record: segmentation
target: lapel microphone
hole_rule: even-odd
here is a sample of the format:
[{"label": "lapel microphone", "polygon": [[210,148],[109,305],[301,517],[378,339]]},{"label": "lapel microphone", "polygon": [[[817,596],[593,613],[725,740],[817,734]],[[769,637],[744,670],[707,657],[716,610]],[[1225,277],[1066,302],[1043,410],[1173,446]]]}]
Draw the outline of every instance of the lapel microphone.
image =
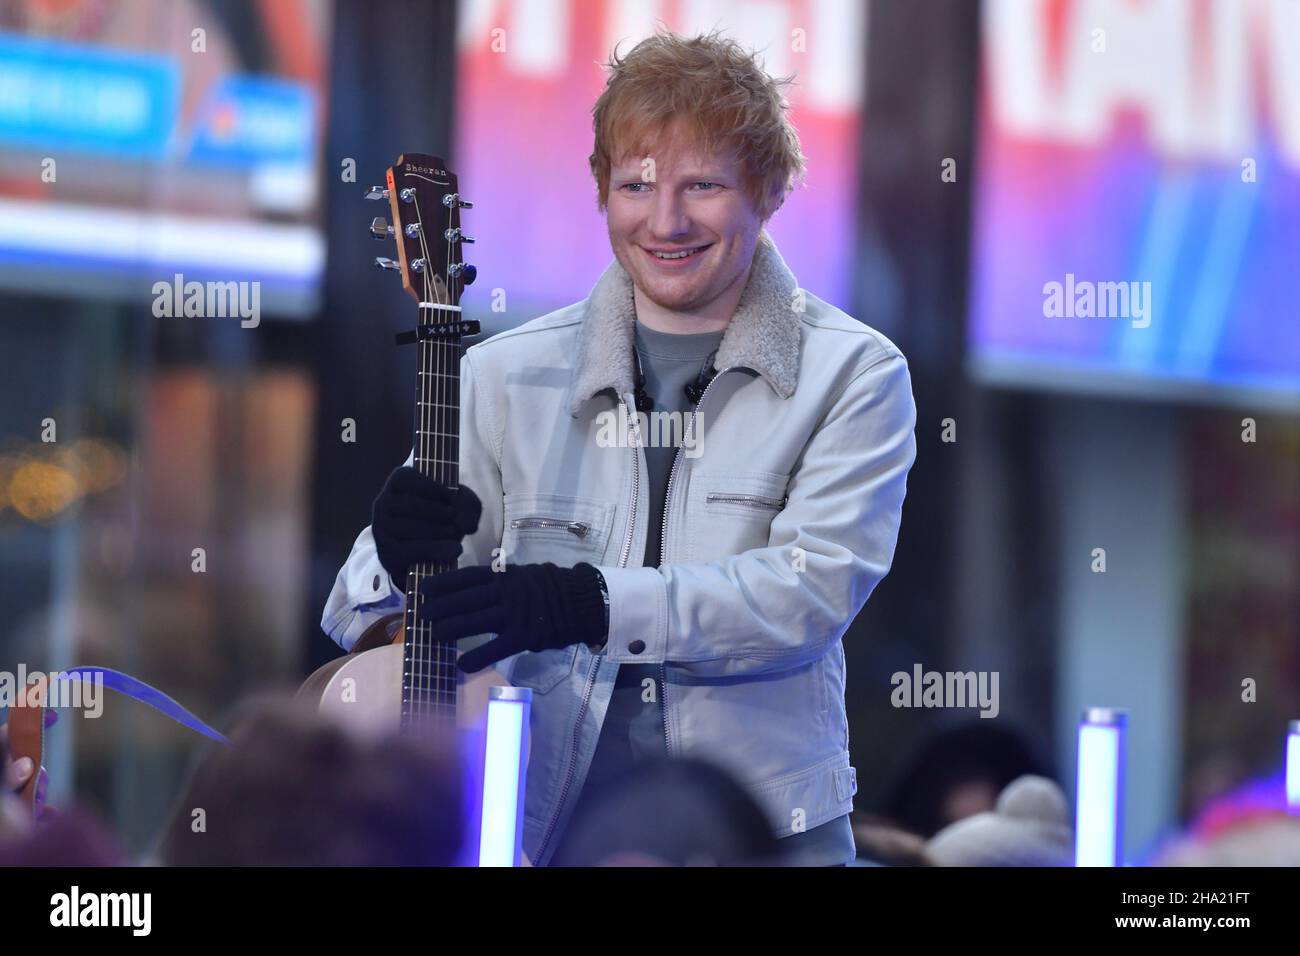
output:
[{"label": "lapel microphone", "polygon": [[638,350],[634,347],[633,352],[633,357],[636,376],[636,382],[634,392],[634,402],[637,412],[650,412],[654,406],[653,401],[645,390],[645,378],[640,366]]},{"label": "lapel microphone", "polygon": [[706,359],[695,379],[683,387],[685,392],[693,407],[698,404],[705,390],[718,372],[713,367],[713,362],[717,352],[715,348]]},{"label": "lapel microphone", "polygon": [[[684,385],[684,391],[692,406],[697,405],[709,383],[716,377],[717,373],[712,366],[718,349],[714,349],[708,356],[694,380]],[[638,350],[634,347],[634,362],[636,373],[636,385],[634,391],[634,402],[637,412],[648,412],[654,409],[654,402],[645,389],[645,378],[640,366]]]}]

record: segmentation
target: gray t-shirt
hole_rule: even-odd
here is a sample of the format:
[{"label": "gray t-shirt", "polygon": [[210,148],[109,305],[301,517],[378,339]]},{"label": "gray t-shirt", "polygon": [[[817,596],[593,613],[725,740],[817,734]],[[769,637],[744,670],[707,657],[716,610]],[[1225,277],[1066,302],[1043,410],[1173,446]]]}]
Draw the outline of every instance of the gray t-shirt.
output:
[{"label": "gray t-shirt", "polygon": [[[655,401],[651,416],[658,412],[679,412],[680,422],[649,428],[645,433],[649,485],[650,527],[642,566],[657,567],[662,563],[660,549],[665,498],[670,474],[693,407],[684,390],[721,342],[724,331],[684,334],[665,333],[650,328],[636,320],[635,343],[645,381],[645,391]],[[582,812],[586,798],[643,758],[666,755],[661,666],[622,664],[575,816]],[[848,815],[782,841],[783,848],[799,854],[800,861],[814,865],[847,863],[844,848],[852,843]]]}]

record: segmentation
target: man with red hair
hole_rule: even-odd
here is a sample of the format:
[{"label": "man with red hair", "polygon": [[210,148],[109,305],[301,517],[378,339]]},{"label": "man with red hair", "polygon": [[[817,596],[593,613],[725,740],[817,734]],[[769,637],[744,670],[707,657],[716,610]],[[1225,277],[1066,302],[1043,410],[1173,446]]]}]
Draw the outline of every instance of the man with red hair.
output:
[{"label": "man with red hair", "polygon": [[[493,635],[459,659],[465,671],[491,665],[535,695],[525,804],[524,849],[535,864],[563,863],[564,833],[580,807],[639,761],[661,755],[706,758],[731,772],[762,807],[769,826],[801,863],[843,864],[855,857],[849,818],[857,782],[849,757],[842,636],[892,562],[909,468],[915,459],[915,411],[906,359],[889,339],[800,288],[763,227],[793,188],[805,165],[780,87],[742,47],[716,34],[689,39],[661,33],[610,59],[608,82],[594,109],[595,146],[590,161],[615,258],[586,299],[471,346],[462,360],[460,488],[444,488],[404,467],[391,476],[332,593],[321,625],[346,648],[377,618],[401,607],[404,570],[412,562],[459,556],[459,569],[426,582],[424,616],[443,640]],[[663,807],[662,826],[673,826],[673,807]]]}]

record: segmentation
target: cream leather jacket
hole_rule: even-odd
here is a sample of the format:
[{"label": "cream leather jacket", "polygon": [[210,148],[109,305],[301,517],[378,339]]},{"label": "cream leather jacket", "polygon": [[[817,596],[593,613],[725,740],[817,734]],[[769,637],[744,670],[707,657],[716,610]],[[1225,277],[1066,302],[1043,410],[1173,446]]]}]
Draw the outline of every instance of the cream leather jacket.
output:
[{"label": "cream leather jacket", "polygon": [[[679,450],[668,487],[663,528],[649,528],[648,475],[642,440],[650,431],[634,414],[632,348],[635,316],[630,279],[615,260],[586,299],[469,347],[462,359],[460,477],[484,502],[481,524],[466,540],[460,566],[491,563],[499,547],[508,562],[593,563],[609,584],[611,621],[608,642],[598,653],[583,645],[514,656],[498,666],[513,684],[533,688],[532,754],[527,776],[524,848],[535,864],[548,862],[587,773],[620,664],[659,664],[664,678],[664,729],[670,753],[708,758],[733,771],[765,809],[779,836],[800,832],[850,812],[857,783],[849,755],[842,636],[892,564],[909,469],[915,459],[915,408],[906,359],[889,339],[798,287],[770,238],[761,232],[748,284],[720,344],[715,365],[720,370],[695,409],[691,455]],[[345,650],[377,617],[401,608],[405,599],[378,562],[369,528],[364,529],[338,577],[321,625]],[[648,534],[662,535],[662,567],[639,567]]]}]

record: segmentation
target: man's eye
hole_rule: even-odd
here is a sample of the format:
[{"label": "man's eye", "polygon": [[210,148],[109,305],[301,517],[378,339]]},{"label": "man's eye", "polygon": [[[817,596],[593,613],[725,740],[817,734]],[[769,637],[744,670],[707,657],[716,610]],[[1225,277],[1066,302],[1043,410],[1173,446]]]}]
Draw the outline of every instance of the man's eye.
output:
[{"label": "man's eye", "polygon": [[644,187],[648,188],[649,184],[642,182],[630,182],[618,187],[622,190],[633,192],[639,192],[641,191],[639,187]]},{"label": "man's eye", "polygon": [[699,187],[703,190],[710,190],[719,186],[719,184],[709,181],[700,181],[693,184],[695,187]]}]

